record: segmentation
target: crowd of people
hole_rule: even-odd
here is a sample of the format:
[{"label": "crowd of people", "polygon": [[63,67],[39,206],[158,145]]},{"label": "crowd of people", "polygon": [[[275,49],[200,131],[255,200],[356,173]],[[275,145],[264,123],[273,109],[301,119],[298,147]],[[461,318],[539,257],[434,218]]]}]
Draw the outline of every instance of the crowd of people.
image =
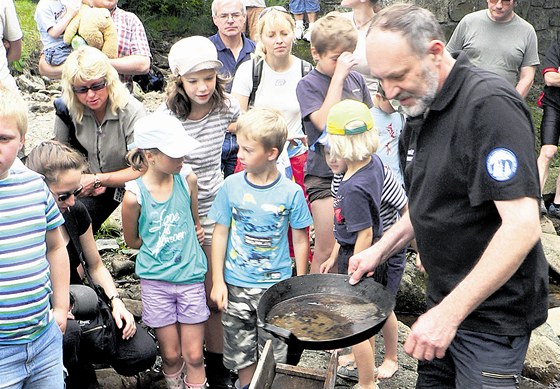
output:
[{"label": "crowd of people", "polygon": [[[39,0],[36,19],[44,46],[39,65],[40,74],[61,79],[62,96],[55,100],[54,140],[44,140],[21,162],[17,157],[27,133],[27,108],[6,65],[20,57],[22,36],[12,0],[3,0],[0,11],[2,48],[0,59],[0,249],[0,303],[0,387],[98,388],[98,384],[79,318],[72,313],[69,285],[99,284],[117,329],[116,350],[104,360],[123,376],[149,369],[160,352],[166,384],[171,389],[249,388],[265,340],[272,339],[275,360],[287,362],[287,346],[263,330],[255,312],[262,294],[272,285],[295,275],[334,272],[350,275],[351,285],[368,275],[397,295],[409,245],[417,252],[417,267],[428,274],[427,310],[413,325],[404,350],[419,361],[417,387],[517,387],[532,330],[547,319],[548,270],[540,239],[539,211],[560,218],[560,190],[547,210],[540,196],[560,139],[560,43],[554,43],[547,53],[542,71],[546,85],[542,96],[541,151],[537,161],[534,155],[534,128],[526,101],[539,61],[535,29],[514,12],[518,0],[487,0],[488,8],[463,17],[448,44],[434,15],[417,5],[397,4],[384,9],[380,0],[342,0],[351,13],[332,12],[317,19],[318,1],[290,0],[290,9],[239,0],[213,0],[211,11],[217,33],[210,37],[192,36],[177,40],[168,53],[169,71],[164,103],[151,115],[131,93],[131,75],[147,73],[152,58],[141,20],[117,6],[117,0],[89,0],[88,6],[108,9],[118,33],[118,57],[113,59],[87,44],[73,49],[60,38],[78,8],[60,0]],[[140,280],[143,324],[153,328],[160,348],[127,309],[96,248],[94,234],[121,203],[123,235],[128,246],[138,250],[135,271]],[[386,355],[376,367],[374,337],[356,345],[339,357],[338,375],[357,382],[354,389],[373,389],[397,372],[397,317],[392,311],[382,329]],[[291,54],[294,41],[309,39],[314,65]],[[310,249],[310,226],[314,227],[314,246]]]}]

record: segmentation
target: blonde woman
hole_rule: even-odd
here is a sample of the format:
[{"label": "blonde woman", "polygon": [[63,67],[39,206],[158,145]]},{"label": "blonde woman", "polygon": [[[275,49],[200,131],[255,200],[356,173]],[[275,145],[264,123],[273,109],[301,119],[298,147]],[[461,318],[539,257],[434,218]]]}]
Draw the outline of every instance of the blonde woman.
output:
[{"label": "blonde woman", "polygon": [[81,181],[83,188],[80,198],[92,217],[92,227],[94,234],[118,205],[124,183],[138,177],[140,173],[127,166],[126,158],[127,146],[133,142],[133,124],[146,114],[143,105],[131,96],[125,86],[121,83],[117,72],[111,65],[108,58],[100,51],[92,47],[82,46],[71,54],[66,61],[62,74],[63,99],[56,102],[57,114],[55,125],[55,139],[70,144],[84,153],[90,168],[90,174],[84,174]]}]

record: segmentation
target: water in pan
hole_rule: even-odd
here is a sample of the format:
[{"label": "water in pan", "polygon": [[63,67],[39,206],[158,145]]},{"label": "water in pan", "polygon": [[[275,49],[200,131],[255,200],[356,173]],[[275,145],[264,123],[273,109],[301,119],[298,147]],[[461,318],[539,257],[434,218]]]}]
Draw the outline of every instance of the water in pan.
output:
[{"label": "water in pan", "polygon": [[359,297],[330,294],[318,293],[296,297],[280,302],[273,307],[266,318],[267,323],[288,330],[302,341],[325,341],[343,338],[364,331],[377,323],[379,318],[379,309],[375,304]]}]

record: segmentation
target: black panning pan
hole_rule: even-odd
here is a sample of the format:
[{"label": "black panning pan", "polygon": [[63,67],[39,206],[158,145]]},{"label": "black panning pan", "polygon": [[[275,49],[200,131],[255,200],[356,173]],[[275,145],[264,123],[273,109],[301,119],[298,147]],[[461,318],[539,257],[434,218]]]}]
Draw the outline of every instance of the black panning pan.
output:
[{"label": "black panning pan", "polygon": [[348,347],[368,339],[377,333],[382,327],[395,305],[395,299],[388,289],[370,278],[365,278],[354,286],[348,284],[349,276],[334,274],[313,274],[286,279],[276,284],[268,289],[261,298],[257,308],[257,316],[264,324],[264,329],[295,348],[302,349],[321,350]]}]

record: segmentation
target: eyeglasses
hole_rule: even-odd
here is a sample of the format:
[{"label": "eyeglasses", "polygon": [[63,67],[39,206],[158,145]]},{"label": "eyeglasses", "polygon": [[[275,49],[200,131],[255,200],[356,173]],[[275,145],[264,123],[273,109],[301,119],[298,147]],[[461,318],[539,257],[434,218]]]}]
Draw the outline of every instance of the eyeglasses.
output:
[{"label": "eyeglasses", "polygon": [[489,0],[491,4],[496,4],[500,1],[504,5],[510,5],[512,1],[513,0]]},{"label": "eyeglasses", "polygon": [[238,20],[245,17],[245,16],[243,13],[239,12],[236,12],[232,13],[224,13],[217,15],[216,15],[219,20],[225,21],[229,20],[230,16],[233,20]]},{"label": "eyeglasses", "polygon": [[106,87],[107,85],[106,79],[102,81],[93,84],[89,87],[85,86],[73,86],[72,89],[74,93],[79,94],[86,94],[90,90],[95,91],[93,92],[98,91]]},{"label": "eyeglasses", "polygon": [[57,199],[59,202],[63,202],[65,201],[72,196],[76,196],[76,197],[82,192],[83,188],[83,186],[80,186],[79,188],[72,192],[66,193],[58,194]]}]

